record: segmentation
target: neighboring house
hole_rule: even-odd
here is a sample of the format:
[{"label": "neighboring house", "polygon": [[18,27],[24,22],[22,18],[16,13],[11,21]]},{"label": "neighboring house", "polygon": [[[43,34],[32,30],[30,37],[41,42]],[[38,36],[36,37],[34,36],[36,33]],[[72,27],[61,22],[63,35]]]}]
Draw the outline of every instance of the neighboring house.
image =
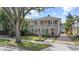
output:
[{"label": "neighboring house", "polygon": [[79,35],[79,22],[78,21],[74,21],[74,25],[73,23],[72,28],[73,35]]},{"label": "neighboring house", "polygon": [[65,28],[64,24],[61,23],[61,29],[60,27],[61,31],[60,29],[61,33],[65,33]]},{"label": "neighboring house", "polygon": [[48,33],[49,36],[59,36],[60,34],[60,29],[61,19],[56,17],[46,16],[48,17],[37,18],[39,19],[30,20],[29,23],[28,29],[30,33],[38,35],[43,35],[44,33]]}]

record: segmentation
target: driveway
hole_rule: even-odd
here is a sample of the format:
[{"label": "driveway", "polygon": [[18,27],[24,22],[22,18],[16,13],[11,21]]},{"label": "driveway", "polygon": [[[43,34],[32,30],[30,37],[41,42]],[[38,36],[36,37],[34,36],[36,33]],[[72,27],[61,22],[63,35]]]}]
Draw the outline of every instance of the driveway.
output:
[{"label": "driveway", "polygon": [[70,40],[72,39],[68,38],[66,34],[61,34],[59,38],[57,40],[52,46],[42,50],[43,51],[78,51],[79,49],[78,47],[74,45],[74,43]]}]

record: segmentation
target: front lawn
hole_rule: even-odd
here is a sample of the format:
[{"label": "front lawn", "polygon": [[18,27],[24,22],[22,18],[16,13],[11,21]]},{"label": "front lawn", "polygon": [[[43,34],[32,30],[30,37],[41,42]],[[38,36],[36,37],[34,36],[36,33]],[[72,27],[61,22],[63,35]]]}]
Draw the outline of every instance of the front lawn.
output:
[{"label": "front lawn", "polygon": [[42,44],[29,42],[27,42],[18,44],[20,46],[33,51],[38,51],[48,47],[52,45],[44,44]]},{"label": "front lawn", "polygon": [[29,42],[18,43],[20,44],[15,43],[15,40],[2,39],[0,39],[0,47],[1,45],[6,46],[19,47],[33,51],[39,51],[40,50],[48,47],[52,45],[46,44],[42,44]]},{"label": "front lawn", "polygon": [[48,38],[43,37],[33,36],[21,36],[21,39],[28,40],[32,40],[39,41],[43,41],[47,39]]},{"label": "front lawn", "polygon": [[10,40],[4,39],[0,39],[0,45],[6,45],[9,41],[10,43]]}]

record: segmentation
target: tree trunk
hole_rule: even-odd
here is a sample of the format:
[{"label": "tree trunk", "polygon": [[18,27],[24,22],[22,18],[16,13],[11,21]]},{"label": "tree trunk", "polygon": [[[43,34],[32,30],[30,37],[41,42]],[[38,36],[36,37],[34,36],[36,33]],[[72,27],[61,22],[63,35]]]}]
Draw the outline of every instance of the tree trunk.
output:
[{"label": "tree trunk", "polygon": [[70,35],[72,35],[72,27],[70,30]]},{"label": "tree trunk", "polygon": [[21,43],[20,34],[20,30],[19,21],[17,21],[15,25],[16,37],[16,43]]}]

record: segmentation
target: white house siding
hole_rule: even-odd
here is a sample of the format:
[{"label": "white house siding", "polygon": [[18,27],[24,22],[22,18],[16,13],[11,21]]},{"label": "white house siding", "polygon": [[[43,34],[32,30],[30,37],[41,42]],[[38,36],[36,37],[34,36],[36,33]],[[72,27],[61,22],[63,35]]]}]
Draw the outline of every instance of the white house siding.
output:
[{"label": "white house siding", "polygon": [[79,22],[75,21],[73,25],[72,24],[72,29],[73,35],[79,35]]},{"label": "white house siding", "polygon": [[[60,33],[60,27],[61,19],[60,18],[52,17],[45,17],[43,18],[38,18],[40,19],[30,21],[30,25],[28,27],[29,32],[31,32],[34,34],[41,35],[45,33],[46,31],[47,28],[48,30],[48,32],[49,36],[53,36],[52,35],[51,29],[54,29],[54,36],[58,36]],[[42,20],[47,21],[47,22],[44,22],[45,25],[41,25],[41,21],[44,21]],[[54,24],[55,19],[56,20],[58,21],[57,24]],[[48,25],[48,20],[50,20],[50,25],[49,23]],[[37,21],[37,25],[33,22]],[[40,29],[40,30],[39,31],[39,29]],[[32,31],[32,30],[33,30],[34,31]]]}]

